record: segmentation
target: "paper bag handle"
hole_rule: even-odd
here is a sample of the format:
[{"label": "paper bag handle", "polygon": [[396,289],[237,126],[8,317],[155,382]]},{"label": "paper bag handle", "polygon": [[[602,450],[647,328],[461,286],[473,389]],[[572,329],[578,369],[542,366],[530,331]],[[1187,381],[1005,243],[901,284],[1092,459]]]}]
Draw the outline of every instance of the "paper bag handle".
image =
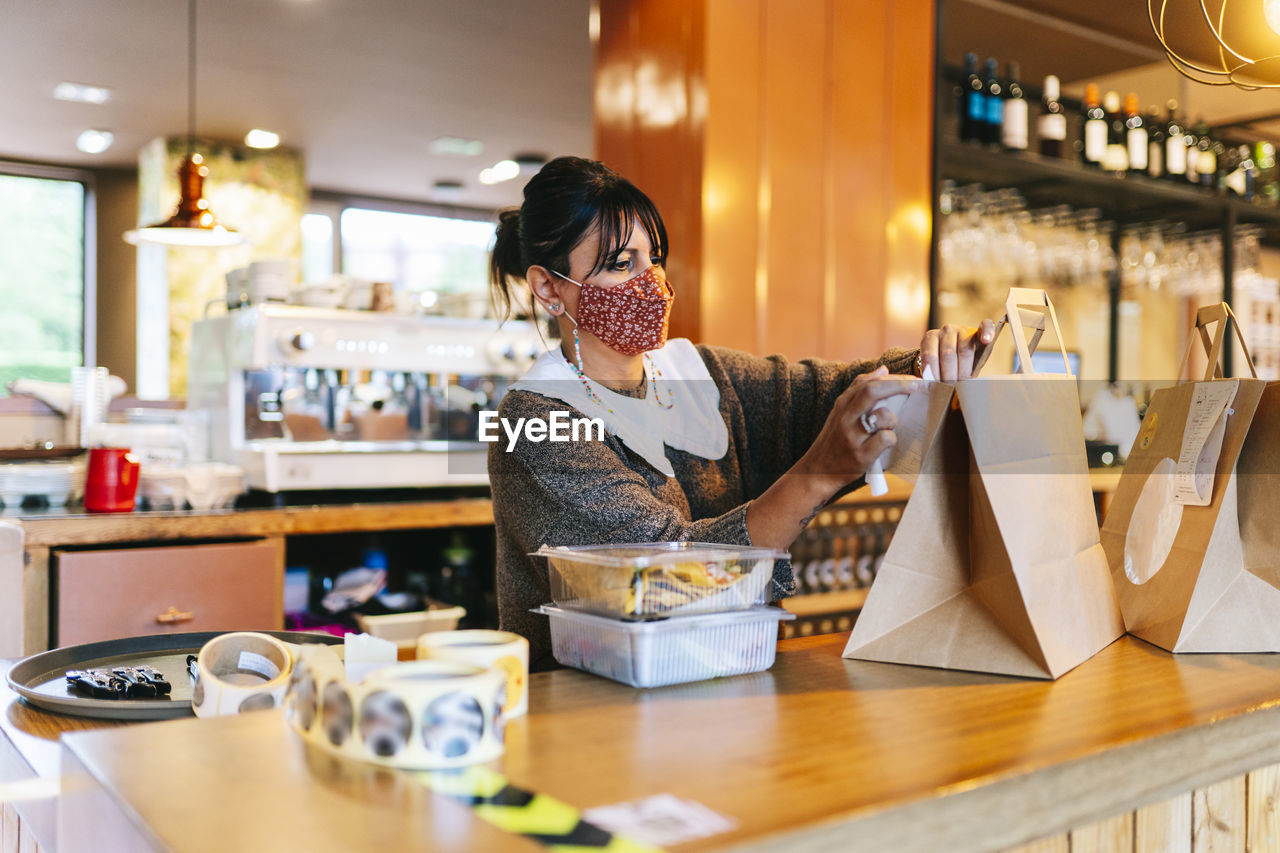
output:
[{"label": "paper bag handle", "polygon": [[[1026,288],[1010,288],[1006,303],[1006,314],[998,325],[991,345],[986,347],[974,368],[975,374],[989,356],[1001,329],[1007,325],[1013,337],[1021,374],[1034,374],[1030,356],[1036,349],[1045,329],[1046,318],[1051,323],[1063,361],[1066,374],[1073,376],[1064,346],[1054,307],[1046,292],[1042,289]],[[1033,328],[1033,335],[1028,343],[1025,331],[1027,327]]]},{"label": "paper bag handle", "polygon": [[[1241,347],[1252,377],[1257,378],[1256,369],[1242,334],[1239,323],[1227,303],[1221,302],[1216,304],[1201,307],[1197,310],[1195,329],[1208,357],[1204,379],[1206,381],[1223,377],[1221,362],[1221,353],[1226,327],[1229,322]],[[1190,336],[1177,375],[1180,379],[1189,366],[1190,356],[1196,337]],[[1211,323],[1217,323],[1211,339],[1207,327]]]}]

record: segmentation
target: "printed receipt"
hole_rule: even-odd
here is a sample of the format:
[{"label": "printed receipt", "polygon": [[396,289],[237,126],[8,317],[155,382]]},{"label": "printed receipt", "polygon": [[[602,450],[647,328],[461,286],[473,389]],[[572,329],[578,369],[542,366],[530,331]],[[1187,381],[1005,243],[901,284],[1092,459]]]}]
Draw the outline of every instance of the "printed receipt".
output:
[{"label": "printed receipt", "polygon": [[1184,430],[1180,453],[1173,474],[1173,501],[1182,505],[1203,506],[1211,503],[1215,470],[1221,450],[1228,415],[1233,413],[1230,406],[1239,389],[1239,380],[1219,380],[1196,383]]}]

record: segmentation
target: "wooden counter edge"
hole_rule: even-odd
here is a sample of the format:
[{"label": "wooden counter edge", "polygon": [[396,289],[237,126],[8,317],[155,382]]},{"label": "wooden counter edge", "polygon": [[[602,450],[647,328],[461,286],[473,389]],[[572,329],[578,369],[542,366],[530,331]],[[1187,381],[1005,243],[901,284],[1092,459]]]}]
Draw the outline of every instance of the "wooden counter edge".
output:
[{"label": "wooden counter edge", "polygon": [[769,853],[784,848],[790,852],[847,850],[856,839],[857,849],[961,853],[1003,850],[1110,818],[1279,762],[1280,740],[1274,734],[1280,724],[1280,704],[1273,704],[1255,711],[1183,729],[1121,746],[1100,748],[1095,754],[986,783],[980,778],[935,791],[935,796],[875,811],[836,815],[822,822],[788,829],[717,849]]},{"label": "wooden counter edge", "polygon": [[492,501],[488,498],[458,498],[438,501],[325,505],[180,513],[126,513],[105,515],[20,519],[28,546],[85,545],[139,541],[306,534],[368,530],[396,530],[458,526],[482,526],[494,523]]}]

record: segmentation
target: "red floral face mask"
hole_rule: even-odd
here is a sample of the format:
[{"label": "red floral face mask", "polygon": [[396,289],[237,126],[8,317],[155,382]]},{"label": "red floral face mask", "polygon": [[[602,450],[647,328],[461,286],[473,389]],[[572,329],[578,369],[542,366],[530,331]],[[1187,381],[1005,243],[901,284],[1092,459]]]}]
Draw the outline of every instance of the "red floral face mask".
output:
[{"label": "red floral face mask", "polygon": [[579,328],[593,335],[614,350],[626,355],[635,355],[662,347],[667,338],[674,293],[666,280],[661,267],[653,264],[643,272],[614,287],[582,284],[559,273],[554,273],[581,288],[577,318],[570,317]]}]

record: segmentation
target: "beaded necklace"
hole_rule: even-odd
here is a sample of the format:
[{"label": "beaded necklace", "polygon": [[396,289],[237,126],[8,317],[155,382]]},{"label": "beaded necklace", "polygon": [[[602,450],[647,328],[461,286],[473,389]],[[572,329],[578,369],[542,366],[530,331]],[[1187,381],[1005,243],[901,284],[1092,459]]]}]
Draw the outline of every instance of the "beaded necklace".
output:
[{"label": "beaded necklace", "polygon": [[[581,381],[587,394],[590,399],[609,413],[614,415],[614,410],[609,406],[596,394],[582,368],[582,361],[578,331],[575,325],[573,337],[576,362],[569,363]],[[672,409],[674,405],[673,396],[668,392],[668,400],[665,404],[658,398],[658,388],[656,380],[662,377],[661,371],[647,353],[643,353],[642,357],[647,370],[652,398],[659,406],[666,410]]]}]

